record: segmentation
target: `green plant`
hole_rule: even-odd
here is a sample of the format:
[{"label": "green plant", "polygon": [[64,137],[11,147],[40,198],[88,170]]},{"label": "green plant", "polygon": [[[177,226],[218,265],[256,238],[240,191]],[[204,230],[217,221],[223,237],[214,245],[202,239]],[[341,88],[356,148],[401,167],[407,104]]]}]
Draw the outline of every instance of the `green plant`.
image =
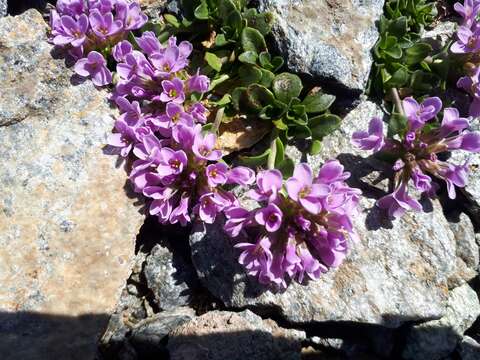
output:
[{"label": "green plant", "polygon": [[422,41],[420,35],[425,27],[431,25],[437,14],[435,2],[426,0],[388,0],[385,5],[385,15],[381,17],[379,24],[380,37],[373,50],[374,62],[368,91],[377,95],[383,95],[392,89],[402,89],[402,93],[407,94],[425,95],[436,88],[445,89],[449,66],[449,62],[447,58],[448,44],[439,51],[435,51],[429,43]]},{"label": "green plant", "polygon": [[240,160],[253,166],[257,166],[267,164],[271,167],[284,168],[286,177],[293,165],[285,156],[283,151],[285,142],[292,138],[311,140],[311,152],[319,151],[321,138],[336,129],[341,121],[339,117],[329,113],[328,109],[336,98],[317,89],[307,91],[298,75],[282,71],[283,59],[270,53],[265,38],[271,31],[273,16],[269,13],[258,13],[256,9],[247,7],[247,0],[195,0],[183,2],[183,17],[176,17],[170,14],[165,15],[163,22],[150,25],[162,42],[170,36],[175,35],[196,44],[190,68],[198,68],[212,80],[207,101],[211,107],[212,113],[217,114],[215,123],[211,128],[218,129],[221,122],[235,121],[240,114],[256,121],[268,122],[271,126],[270,147],[258,156],[242,156]]}]

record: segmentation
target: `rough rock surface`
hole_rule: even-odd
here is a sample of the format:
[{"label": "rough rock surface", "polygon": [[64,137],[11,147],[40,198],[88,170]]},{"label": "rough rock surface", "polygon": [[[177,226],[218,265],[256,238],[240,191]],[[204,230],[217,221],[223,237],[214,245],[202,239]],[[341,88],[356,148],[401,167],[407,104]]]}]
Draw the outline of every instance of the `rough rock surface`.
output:
[{"label": "rough rock surface", "polygon": [[472,338],[468,336],[464,336],[457,350],[462,360],[476,360],[480,359],[480,344]]},{"label": "rough rock surface", "polygon": [[469,328],[480,314],[480,304],[476,292],[467,284],[450,291],[447,309],[444,316],[441,319],[427,322],[413,327],[407,337],[406,343],[406,347],[403,353],[404,359],[441,359],[450,354],[461,340],[464,332]]},{"label": "rough rock surface", "polygon": [[238,313],[219,311],[212,311],[194,319],[178,327],[169,334],[168,348],[171,360],[222,360],[226,359],[237,360],[249,359],[262,360],[287,360],[300,359],[301,340],[305,339],[305,333],[300,331],[283,329],[271,320],[264,320],[248,310]]},{"label": "rough rock surface", "polygon": [[0,17],[3,17],[7,15],[7,13],[8,5],[7,0],[0,0]]},{"label": "rough rock surface", "polygon": [[363,91],[370,71],[372,60],[370,52],[378,38],[378,33],[375,24],[383,10],[384,0],[266,0],[260,2],[260,9],[273,12],[275,16],[274,36],[277,47],[283,55],[289,69],[295,72],[310,74],[315,78],[332,82],[358,93]]},{"label": "rough rock surface", "polygon": [[[456,244],[454,236],[437,201],[423,202],[427,212],[405,214],[403,218],[392,221],[386,219],[384,214],[374,206],[375,199],[384,194],[385,182],[378,182],[380,164],[370,159],[366,159],[351,153],[350,136],[353,131],[366,128],[371,115],[381,111],[372,103],[364,102],[344,119],[342,129],[324,140],[324,152],[318,156],[307,158],[314,168],[318,168],[322,160],[336,156],[352,174],[351,185],[362,189],[364,193],[360,206],[360,214],[353,220],[361,241],[352,245],[346,260],[340,268],[331,271],[319,280],[304,286],[292,283],[285,292],[275,292],[259,286],[256,281],[247,277],[241,267],[235,262],[239,254],[232,248],[233,242],[225,236],[219,224],[197,229],[190,238],[193,260],[200,278],[211,292],[228,306],[241,307],[249,305],[279,309],[288,320],[296,322],[321,321],[358,321],[395,327],[407,320],[428,320],[443,317],[448,296],[447,279],[455,273]],[[289,151],[296,161],[295,151]]]},{"label": "rough rock surface", "polygon": [[[0,330],[4,335],[0,347],[3,359],[71,358],[86,359],[92,357],[97,335],[105,326],[122,286],[130,271],[136,235],[143,219],[125,189],[125,174],[123,168],[116,166],[117,157],[105,155],[102,148],[113,124],[115,113],[108,105],[106,91],[99,91],[88,81],[75,86],[71,84],[72,71],[66,68],[62,59],[53,59],[46,37],[47,27],[38,11],[30,10],[19,16],[0,18],[0,79],[2,86],[0,94],[0,155],[2,159],[0,166],[0,279],[0,310],[7,312],[22,311],[42,313],[43,322],[38,322],[34,332],[24,331],[23,322],[11,327],[2,322]],[[70,325],[61,327],[47,326],[48,316],[70,318]],[[88,327],[75,320],[85,314],[91,314],[91,320]],[[20,349],[21,353],[11,354],[12,349]]]},{"label": "rough rock surface", "polygon": [[146,261],[144,272],[148,288],[153,291],[157,305],[163,310],[170,309],[188,304],[191,294],[190,289],[194,286],[195,278],[195,271],[190,264],[186,264],[180,257],[174,256],[170,250],[160,245],[156,245],[148,257]]}]

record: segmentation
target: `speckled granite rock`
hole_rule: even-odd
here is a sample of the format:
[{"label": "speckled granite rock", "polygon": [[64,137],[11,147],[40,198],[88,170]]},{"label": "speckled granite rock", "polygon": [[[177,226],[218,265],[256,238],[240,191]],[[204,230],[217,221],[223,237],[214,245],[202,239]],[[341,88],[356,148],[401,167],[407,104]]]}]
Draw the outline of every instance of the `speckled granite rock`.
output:
[{"label": "speckled granite rock", "polygon": [[480,305],[478,297],[474,290],[467,284],[450,291],[446,313],[441,319],[427,322],[413,327],[407,337],[405,349],[403,353],[403,358],[408,359],[427,359],[431,360],[442,359],[453,351],[462,339],[463,334],[473,323],[480,314]]},{"label": "speckled granite rock", "polygon": [[7,13],[8,5],[7,0],[0,0],[0,17],[3,17],[7,15]]},{"label": "speckled granite rock", "polygon": [[[132,264],[135,236],[144,218],[134,205],[136,200],[126,195],[124,169],[116,166],[117,157],[105,155],[102,149],[113,123],[115,114],[106,101],[107,91],[99,91],[88,81],[76,86],[71,85],[72,70],[66,68],[63,60],[51,58],[52,47],[46,42],[47,27],[38,11],[30,10],[19,16],[2,18],[0,22],[0,80],[2,84],[0,95],[0,155],[2,159],[0,166],[0,267],[0,310],[8,312],[19,311],[41,312],[45,316],[51,314],[74,317],[84,314],[107,314],[111,312]],[[104,315],[88,328],[71,326],[63,333],[54,328],[37,329],[45,345],[55,343],[54,347],[38,349],[25,345],[31,343],[30,335],[24,336],[21,326],[10,330],[10,335],[17,338],[13,345],[32,353],[24,359],[51,358],[91,358],[98,333],[104,329],[108,320]],[[81,341],[92,345],[87,349],[76,345]],[[0,344],[0,352],[4,354],[4,347]]]},{"label": "speckled granite rock", "polygon": [[301,342],[305,337],[305,333],[297,330],[283,329],[271,320],[264,320],[250,311],[246,310],[238,313],[222,311],[215,311],[209,312],[186,323],[171,331],[169,335],[168,348],[171,360],[222,360],[226,359],[235,360],[253,359],[258,360],[289,360],[300,359],[301,353]]},{"label": "speckled granite rock", "polygon": [[[434,201],[423,203],[427,212],[406,214],[403,218],[390,222],[374,204],[376,199],[385,193],[385,181],[377,181],[381,170],[385,170],[383,164],[357,155],[364,152],[353,150],[349,139],[353,130],[366,128],[370,117],[381,112],[373,103],[363,102],[345,118],[341,130],[324,139],[324,150],[320,155],[306,159],[316,169],[322,161],[336,156],[352,174],[351,185],[360,188],[364,193],[360,205],[360,214],[353,220],[361,241],[352,245],[346,260],[340,268],[331,271],[319,280],[304,286],[292,283],[285,292],[273,292],[258,285],[256,281],[246,277],[244,271],[236,262],[239,254],[232,246],[232,240],[225,236],[219,224],[207,227],[206,232],[201,226],[192,234],[190,241],[194,263],[200,278],[213,294],[229,306],[240,307],[251,305],[278,309],[288,320],[296,322],[321,321],[358,321],[395,327],[407,320],[427,320],[443,317],[448,296],[447,279],[456,273],[456,244],[454,236],[438,202]],[[289,150],[295,161],[299,160],[294,150]]]},{"label": "speckled granite rock", "polygon": [[155,297],[155,301],[162,310],[171,309],[188,304],[190,299],[191,292],[190,289],[195,286],[195,271],[190,264],[185,263],[180,256],[175,256],[170,250],[165,247],[160,245],[156,245],[147,258],[144,270],[144,273],[148,288],[152,291]]},{"label": "speckled granite rock", "polygon": [[276,22],[273,33],[276,45],[286,60],[288,68],[295,72],[310,74],[315,78],[332,82],[358,93],[363,91],[369,74],[372,62],[370,51],[379,37],[375,24],[383,10],[384,0],[266,0],[260,2],[260,9],[273,12],[276,18]]}]

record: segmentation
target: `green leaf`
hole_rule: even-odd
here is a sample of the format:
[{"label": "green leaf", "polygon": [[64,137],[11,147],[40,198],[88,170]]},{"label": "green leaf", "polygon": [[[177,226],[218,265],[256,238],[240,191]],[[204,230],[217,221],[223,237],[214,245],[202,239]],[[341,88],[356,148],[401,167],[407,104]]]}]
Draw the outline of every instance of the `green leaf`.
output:
[{"label": "green leaf", "polygon": [[245,87],[236,87],[232,92],[231,96],[232,104],[234,108],[236,111],[240,111],[240,109],[246,101],[247,92],[247,88]]},{"label": "green leaf", "polygon": [[268,49],[267,48],[263,35],[257,30],[249,27],[245,27],[242,32],[241,37],[241,43],[244,51],[252,51],[258,54]]},{"label": "green leaf", "polygon": [[260,84],[268,88],[270,87],[272,83],[275,76],[271,71],[264,69],[260,69],[261,73],[262,71],[262,76],[260,82]]},{"label": "green leaf", "polygon": [[288,128],[288,126],[284,123],[282,119],[277,119],[279,120],[273,120],[272,122],[275,126],[277,129],[282,130],[287,130]]},{"label": "green leaf", "polygon": [[287,133],[287,136],[293,138],[300,139],[304,139],[308,138],[313,135],[311,130],[308,126],[304,125],[295,125],[293,126],[289,126]]},{"label": "green leaf", "polygon": [[317,140],[313,140],[310,146],[310,153],[311,155],[315,155],[319,154],[322,148],[322,144],[321,141]]},{"label": "green leaf", "polygon": [[332,114],[323,114],[318,116],[314,117],[309,120],[309,126],[311,130],[313,139],[321,139],[327,135],[331,133],[340,127],[341,121],[340,117]]},{"label": "green leaf", "polygon": [[408,72],[403,68],[404,67],[400,68],[392,75],[390,77],[385,83],[385,87],[387,88],[400,87],[404,86],[407,83],[408,79]]},{"label": "green leaf", "polygon": [[275,56],[271,61],[271,63],[273,67],[272,71],[275,72],[277,71],[283,66],[284,62],[283,58],[279,56]]},{"label": "green leaf", "polygon": [[283,161],[285,157],[285,152],[284,145],[282,141],[278,136],[275,141],[276,143],[276,152],[275,163],[275,167]]},{"label": "green leaf", "polygon": [[218,34],[215,39],[215,44],[217,47],[221,47],[227,45],[229,42],[226,38],[224,34]]},{"label": "green leaf", "polygon": [[225,94],[220,100],[216,101],[210,101],[210,103],[218,107],[221,107],[226,105],[230,103],[231,103],[231,95],[227,94]]},{"label": "green leaf", "polygon": [[263,74],[261,70],[254,66],[250,65],[241,65],[238,71],[240,80],[242,84],[242,85],[247,86],[254,83],[258,83],[261,81]]},{"label": "green leaf", "polygon": [[253,167],[264,165],[266,163],[269,156],[271,152],[270,148],[268,148],[261,154],[254,156],[239,156],[239,160],[242,164]]},{"label": "green leaf", "polygon": [[405,51],[406,54],[405,61],[407,65],[410,65],[419,63],[424,59],[433,51],[432,46],[426,43],[416,43]]},{"label": "green leaf", "polygon": [[398,134],[401,138],[406,133],[408,126],[408,124],[407,117],[402,115],[398,113],[393,113],[389,121],[388,128],[388,136],[391,137]]},{"label": "green leaf", "polygon": [[239,61],[245,63],[255,65],[258,57],[257,53],[253,51],[246,51],[241,54],[238,56]]},{"label": "green leaf", "polygon": [[176,17],[170,14],[165,14],[164,17],[165,21],[174,27],[177,28],[179,28],[181,24],[180,23]]},{"label": "green leaf", "polygon": [[319,113],[325,111],[332,105],[336,98],[334,95],[327,94],[323,94],[321,91],[316,93],[307,95],[304,99],[302,103],[305,107],[305,111],[308,113]]},{"label": "green leaf", "polygon": [[214,79],[210,84],[208,91],[212,91],[215,87],[227,80],[229,79],[229,76],[226,74],[224,74],[219,77]]},{"label": "green leaf", "polygon": [[246,91],[248,106],[252,109],[257,111],[261,111],[265,106],[273,104],[275,102],[275,98],[271,91],[265,87],[261,85],[257,84],[252,84],[247,87]]},{"label": "green leaf", "polygon": [[296,75],[289,73],[282,73],[277,75],[273,81],[272,86],[273,91],[277,99],[287,104],[289,103],[292,98],[299,96],[301,92],[303,87],[301,79]]},{"label": "green leaf", "polygon": [[295,165],[292,159],[291,159],[287,157],[285,159],[275,166],[282,174],[284,179],[286,179],[292,176],[293,174]]},{"label": "green leaf", "polygon": [[200,5],[195,8],[194,13],[194,15],[197,19],[202,20],[208,20],[209,14],[209,10],[206,1],[202,1]]},{"label": "green leaf", "polygon": [[211,68],[218,72],[220,71],[222,66],[222,62],[221,59],[214,54],[209,52],[206,52],[204,58],[205,60]]}]

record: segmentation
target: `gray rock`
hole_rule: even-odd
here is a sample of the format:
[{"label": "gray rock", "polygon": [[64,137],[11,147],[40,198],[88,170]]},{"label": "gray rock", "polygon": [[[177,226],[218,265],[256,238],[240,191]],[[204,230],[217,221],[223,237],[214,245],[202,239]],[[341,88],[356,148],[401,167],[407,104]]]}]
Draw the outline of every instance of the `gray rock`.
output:
[{"label": "gray rock", "polygon": [[8,5],[7,0],[0,0],[0,17],[3,17],[7,15],[7,13]]},{"label": "gray rock", "polygon": [[[131,268],[134,252],[135,237],[144,217],[133,204],[137,201],[126,194],[124,169],[116,165],[117,157],[104,154],[103,148],[117,115],[107,102],[107,91],[96,89],[89,80],[76,86],[71,83],[72,71],[66,67],[63,59],[52,58],[52,46],[47,43],[47,26],[37,10],[29,10],[20,16],[0,18],[0,143],[0,183],[0,265],[0,312],[7,314],[27,314],[42,319],[17,322],[16,326],[0,329],[3,335],[0,350],[3,359],[34,359],[57,358],[84,359],[93,358],[99,333],[104,330],[116,302]],[[88,319],[88,324],[81,323],[83,318]],[[63,324],[53,326],[63,319]]]},{"label": "gray rock", "polygon": [[473,323],[480,314],[480,305],[476,292],[467,284],[450,291],[446,313],[441,319],[427,322],[413,327],[407,337],[406,346],[402,356],[406,359],[441,359],[453,352],[457,345],[462,339],[463,334]]},{"label": "gray rock", "polygon": [[159,352],[165,349],[162,341],[171,331],[194,318],[195,314],[193,309],[185,307],[179,307],[179,308],[163,311],[141,321],[133,327],[131,336],[129,338],[129,343],[140,353],[148,353]]},{"label": "gray rock", "polygon": [[464,261],[467,266],[473,270],[477,270],[479,263],[479,248],[476,242],[474,228],[472,223],[469,217],[466,214],[462,213],[459,216],[459,222],[450,222],[450,227],[456,239],[457,249],[456,253],[459,258]]},{"label": "gray rock", "polygon": [[147,258],[144,273],[147,282],[147,286],[153,291],[157,305],[164,310],[171,309],[188,304],[190,299],[191,294],[190,289],[195,287],[195,270],[180,257],[175,255],[168,249],[160,245],[156,245],[150,254]]},{"label": "gray rock", "polygon": [[271,320],[264,320],[248,310],[237,313],[222,311],[215,311],[209,312],[186,323],[169,333],[168,349],[172,360],[222,360],[226,359],[237,360],[251,359],[260,360],[287,360],[300,359],[301,353],[301,341],[305,339],[305,333],[301,331],[284,329]]},{"label": "gray rock", "polygon": [[[357,129],[365,129],[372,114],[382,112],[371,102],[364,102],[343,120],[342,130],[324,139],[324,150],[320,155],[306,158],[315,169],[326,159],[336,157],[352,172],[351,185],[362,189],[364,193],[360,205],[360,214],[353,220],[361,241],[351,245],[351,250],[345,262],[337,270],[332,270],[320,279],[303,286],[293,282],[285,292],[276,292],[258,285],[256,281],[246,276],[244,270],[235,262],[239,254],[233,247],[233,241],[224,235],[220,223],[195,229],[190,239],[193,261],[200,278],[208,289],[228,306],[236,307],[255,306],[277,309],[289,320],[294,322],[323,321],[357,321],[395,327],[408,320],[427,320],[441,318],[444,314],[448,295],[447,280],[455,273],[456,245],[454,236],[437,200],[423,203],[427,212],[416,213],[410,212],[400,219],[391,222],[374,204],[377,197],[384,195],[385,183],[376,179],[385,169],[383,164],[355,155],[360,153],[350,145],[350,134]],[[288,151],[298,161],[293,150]]]},{"label": "gray rock", "polygon": [[458,347],[457,352],[459,353],[461,360],[476,360],[480,359],[480,345],[477,341],[472,338],[468,336],[464,336]]},{"label": "gray rock", "polygon": [[273,32],[276,46],[284,56],[287,66],[291,71],[308,74],[317,79],[331,82],[358,93],[363,91],[367,81],[372,63],[371,50],[378,38],[378,33],[375,23],[379,18],[383,11],[384,0],[266,0],[260,2],[260,9],[264,11],[271,11],[275,16],[276,20]]},{"label": "gray rock", "polygon": [[449,21],[440,22],[439,24],[432,29],[425,31],[421,35],[422,39],[427,42],[431,44],[436,51],[441,50],[454,36],[457,29],[458,24],[455,22]]}]

